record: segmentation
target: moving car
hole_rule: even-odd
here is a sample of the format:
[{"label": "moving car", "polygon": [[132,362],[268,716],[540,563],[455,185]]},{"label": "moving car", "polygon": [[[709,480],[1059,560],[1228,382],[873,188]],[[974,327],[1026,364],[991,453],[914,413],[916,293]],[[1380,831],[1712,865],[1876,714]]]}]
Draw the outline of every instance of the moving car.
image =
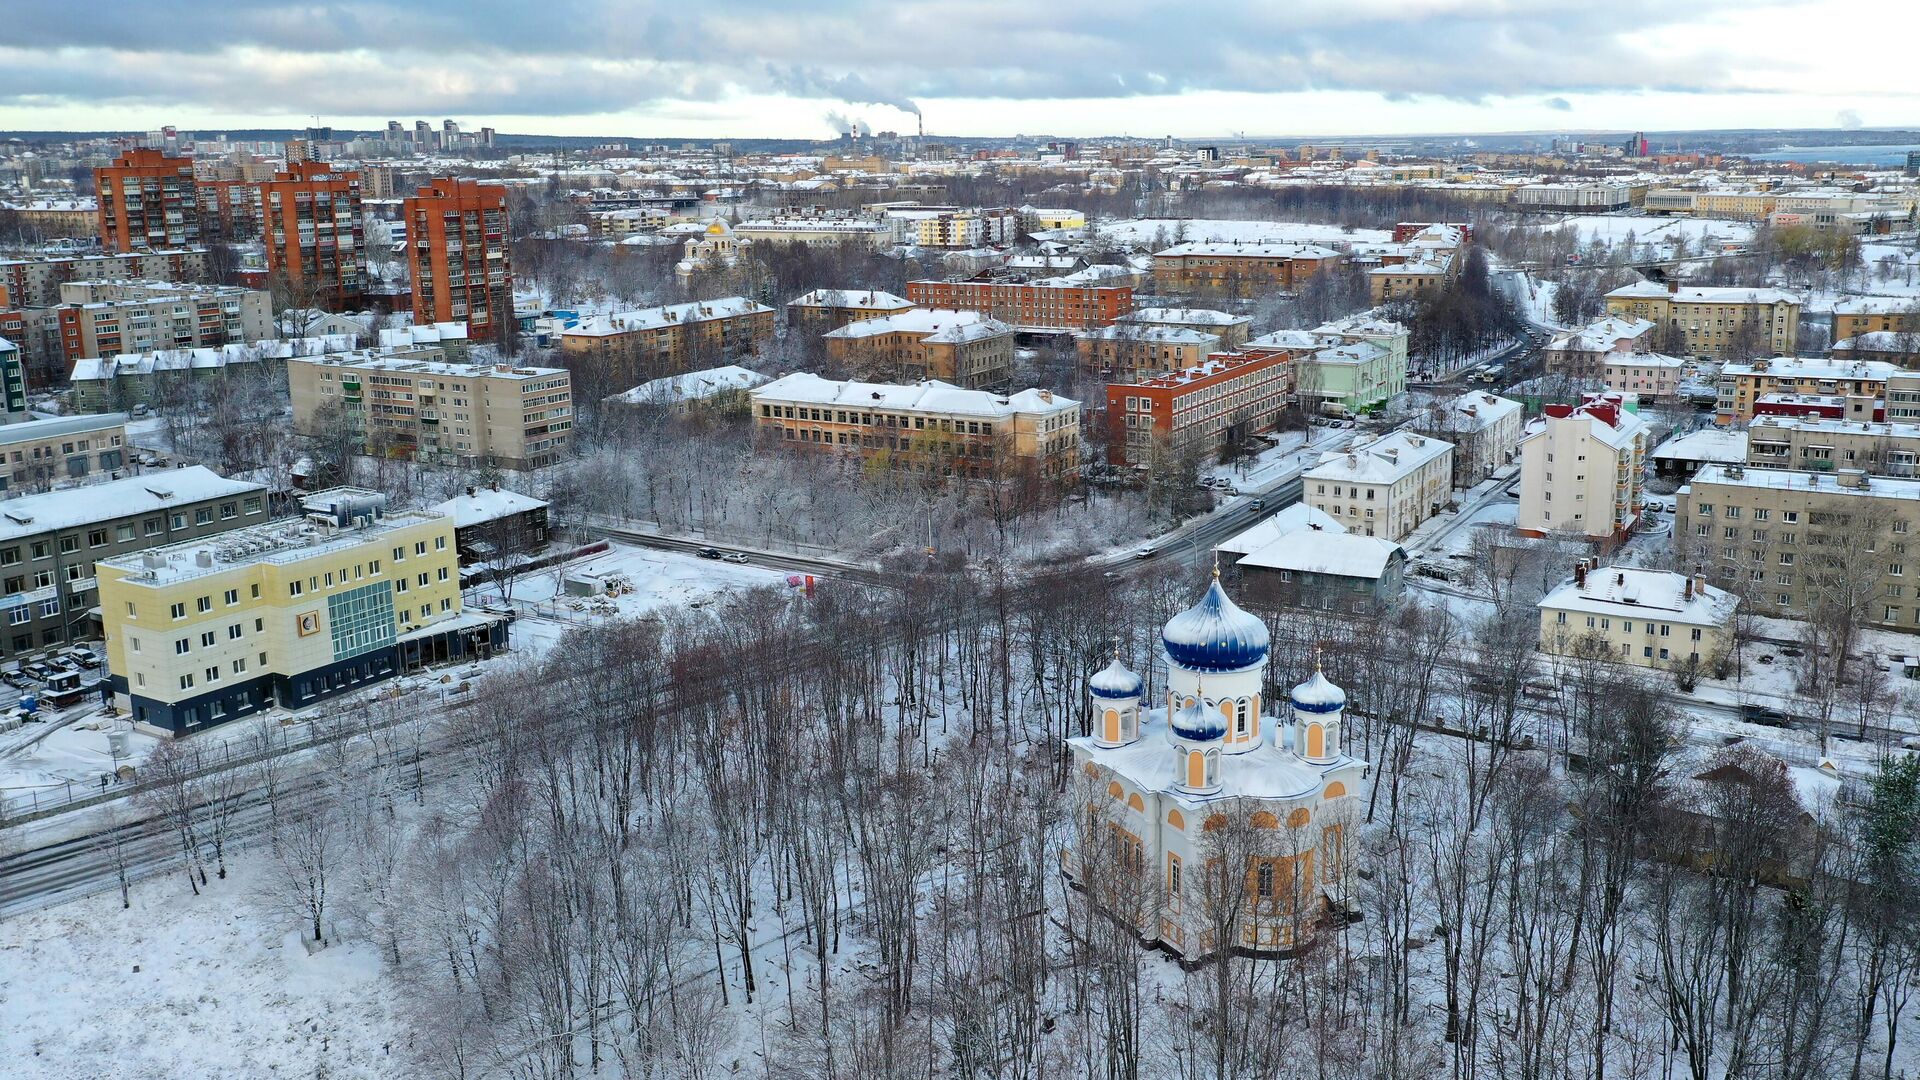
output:
[{"label": "moving car", "polygon": [[701,547],[695,552],[699,557],[707,559],[719,559],[722,557],[721,553],[718,549],[711,547]]},{"label": "moving car", "polygon": [[1150,558],[1157,554],[1157,546],[1149,544],[1141,547],[1135,551],[1134,556],[1136,558],[1143,559]]},{"label": "moving car", "polygon": [[722,556],[722,560],[730,563],[743,564],[747,562],[748,558],[744,553],[738,552],[730,552]]}]

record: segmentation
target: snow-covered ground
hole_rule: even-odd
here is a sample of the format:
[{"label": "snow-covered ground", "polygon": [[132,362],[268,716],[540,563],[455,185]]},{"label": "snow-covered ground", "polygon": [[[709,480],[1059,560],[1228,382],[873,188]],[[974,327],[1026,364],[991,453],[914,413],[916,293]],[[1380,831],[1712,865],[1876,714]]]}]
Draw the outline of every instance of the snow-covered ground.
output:
[{"label": "snow-covered ground", "polygon": [[1666,245],[1681,236],[1696,253],[1704,242],[1712,245],[1720,241],[1743,241],[1752,236],[1753,226],[1743,222],[1706,218],[1667,218],[1607,215],[1574,215],[1553,221],[1539,224],[1535,228],[1554,230],[1570,226],[1578,230],[1583,242],[1598,241],[1609,244],[1624,243],[1630,235],[1636,244]]},{"label": "snow-covered ground", "polygon": [[[521,614],[513,629],[515,647],[539,654],[549,649],[571,628],[601,624],[613,618],[634,617],[666,609],[700,607],[724,591],[768,586],[787,587],[789,574],[759,566],[704,559],[693,555],[615,544],[608,552],[526,575],[512,585],[512,602]],[[567,596],[563,581],[593,579],[621,590],[618,595],[590,597]],[[469,599],[469,603],[498,603],[499,595],[484,589]]]},{"label": "snow-covered ground", "polygon": [[1359,243],[1384,243],[1392,240],[1390,231],[1311,223],[1206,219],[1141,218],[1100,222],[1100,231],[1117,243],[1137,246],[1150,244],[1162,231],[1170,245],[1176,235],[1183,235],[1186,242],[1234,242]]},{"label": "snow-covered ground", "polygon": [[0,923],[0,1075],[38,1080],[175,1080],[254,1080],[271,1077],[389,1078],[403,1076],[408,1033],[393,1015],[395,984],[381,978],[379,960],[370,947],[349,942],[309,954],[291,920],[272,909],[262,857],[236,859],[234,872],[194,897],[178,871],[134,886],[131,909],[122,910],[117,890]]}]

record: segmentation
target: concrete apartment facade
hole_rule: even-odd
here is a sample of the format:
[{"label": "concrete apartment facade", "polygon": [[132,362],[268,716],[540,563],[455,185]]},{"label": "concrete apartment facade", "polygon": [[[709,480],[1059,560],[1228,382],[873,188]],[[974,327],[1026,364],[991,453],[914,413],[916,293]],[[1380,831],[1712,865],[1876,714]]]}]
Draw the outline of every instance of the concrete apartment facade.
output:
[{"label": "concrete apartment facade", "polygon": [[1491,477],[1496,470],[1513,462],[1524,430],[1524,409],[1520,402],[1482,391],[1473,391],[1436,404],[1415,420],[1415,428],[1421,433],[1453,444],[1453,485],[1457,488],[1469,488]]},{"label": "concrete apartment facade", "polygon": [[1747,427],[1746,462],[1749,467],[1797,470],[1833,474],[1844,469],[1859,469],[1871,475],[1904,478],[1920,477],[1920,424],[1909,422],[1867,422],[1767,416],[1755,418]]},{"label": "concrete apartment facade", "polygon": [[1545,369],[1548,373],[1595,381],[1603,379],[1608,362],[1638,353],[1651,352],[1655,326],[1650,320],[1612,316],[1604,316],[1579,329],[1558,335],[1552,339],[1544,351]]},{"label": "concrete apartment facade", "polygon": [[1797,295],[1771,288],[1687,287],[1674,283],[1644,282],[1615,289],[1605,297],[1609,313],[1652,321],[1656,326],[1656,341],[1670,338],[1676,332],[1688,355],[1715,360],[1745,360],[1754,355],[1791,355],[1796,351],[1801,302]]},{"label": "concrete apartment facade", "polygon": [[942,478],[997,480],[1026,475],[1058,485],[1078,482],[1081,404],[1038,388],[1007,395],[963,388],[936,381],[905,385],[830,380],[800,372],[752,390],[752,413],[762,445],[857,454],[886,468],[908,470]]},{"label": "concrete apartment facade", "polygon": [[1889,379],[1901,373],[1893,364],[1882,361],[1838,361],[1779,356],[1723,365],[1719,374],[1715,421],[1723,425],[1752,420],[1768,395],[1801,395],[1844,400],[1847,419],[1872,419],[1877,406],[1889,394]]},{"label": "concrete apartment facade", "polygon": [[1602,381],[1607,391],[1636,394],[1643,400],[1671,399],[1677,397],[1689,360],[1657,353],[1622,353],[1607,356],[1602,371]]},{"label": "concrete apartment facade", "polygon": [[225,286],[159,282],[98,282],[69,282],[60,286],[62,303],[47,313],[57,323],[62,357],[67,361],[173,349],[243,344],[276,337],[269,295],[264,291]]},{"label": "concrete apartment facade", "polygon": [[1074,336],[1082,369],[1109,379],[1132,381],[1197,365],[1224,348],[1221,338],[1216,335],[1183,327],[1148,324],[1121,323]]},{"label": "concrete apartment facade", "polygon": [[972,389],[1003,384],[1011,377],[1015,338],[1012,327],[974,311],[917,308],[902,313],[855,321],[823,335],[828,356],[838,365],[872,379],[897,382],[935,379]]},{"label": "concrete apartment facade", "polygon": [[0,309],[56,306],[61,303],[60,286],[69,281],[118,281],[133,280],[202,283],[208,275],[206,248],[186,248],[119,254],[46,257],[0,260]]},{"label": "concrete apartment facade", "polygon": [[1831,340],[1837,342],[1868,333],[1881,332],[1920,334],[1920,299],[1908,297],[1891,297],[1869,296],[1836,301],[1833,307]]},{"label": "concrete apartment facade", "polygon": [[1329,516],[1352,534],[1381,537],[1397,543],[1451,501],[1453,444],[1402,430],[1360,446],[1323,455],[1319,463],[1302,474],[1304,499],[1311,508]]},{"label": "concrete apartment facade", "polygon": [[1754,612],[1773,617],[1804,618],[1836,591],[1867,590],[1866,625],[1920,633],[1920,593],[1913,582],[1920,565],[1913,562],[1908,549],[1920,511],[1920,480],[1871,476],[1854,469],[1832,473],[1705,464],[1676,496],[1675,547],[1686,564],[1711,566],[1722,585],[1738,589]]},{"label": "concrete apartment facade", "polygon": [[361,453],[472,467],[496,467],[521,470],[552,464],[568,452],[573,424],[570,374],[566,369],[449,363],[436,348],[401,351],[373,350],[289,359],[287,367],[295,431],[307,436],[326,437],[331,423],[344,423]]},{"label": "concrete apartment facade", "polygon": [[98,630],[90,610],[97,605],[96,563],[100,560],[182,540],[225,532],[267,520],[267,490],[260,484],[226,479],[199,465],[186,468],[0,501],[0,610],[6,614],[6,628],[0,635],[6,659],[28,657],[94,637]]},{"label": "concrete apartment facade", "polygon": [[1590,395],[1579,405],[1549,405],[1520,442],[1521,472],[1516,530],[1528,536],[1573,535],[1608,545],[1621,543],[1639,520],[1648,430],[1647,423],[1626,409],[1618,396]]},{"label": "concrete apartment facade", "polygon": [[748,352],[775,336],[775,310],[737,296],[587,317],[561,332],[561,348],[570,360],[594,361],[606,365],[617,383],[634,382],[680,373]]},{"label": "concrete apartment facade", "polygon": [[0,492],[44,491],[64,483],[110,474],[127,467],[125,413],[51,418],[0,426]]}]

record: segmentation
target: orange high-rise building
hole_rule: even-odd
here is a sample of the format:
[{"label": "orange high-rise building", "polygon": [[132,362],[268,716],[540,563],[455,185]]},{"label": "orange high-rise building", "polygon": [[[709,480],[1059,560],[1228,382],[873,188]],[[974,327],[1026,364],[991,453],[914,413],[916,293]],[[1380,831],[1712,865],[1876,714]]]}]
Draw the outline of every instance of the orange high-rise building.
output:
[{"label": "orange high-rise building", "polygon": [[200,215],[191,159],[174,158],[157,149],[137,148],[128,150],[112,165],[94,169],[98,206],[98,225],[103,248],[115,253],[194,246],[200,241]]},{"label": "orange high-rise building", "polygon": [[269,275],[283,275],[297,306],[311,305],[337,311],[360,306],[366,275],[360,175],[356,172],[336,172],[324,161],[290,162],[288,170],[259,185]]},{"label": "orange high-rise building", "polygon": [[466,321],[470,340],[490,340],[500,333],[501,325],[512,321],[512,282],[508,251],[506,190],[500,186],[451,178],[429,181],[404,203],[414,322]]}]

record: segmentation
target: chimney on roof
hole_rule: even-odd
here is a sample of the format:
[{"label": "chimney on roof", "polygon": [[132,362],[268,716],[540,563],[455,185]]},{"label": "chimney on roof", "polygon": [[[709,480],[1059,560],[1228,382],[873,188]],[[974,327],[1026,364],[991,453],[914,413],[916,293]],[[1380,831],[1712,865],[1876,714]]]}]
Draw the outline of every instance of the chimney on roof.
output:
[{"label": "chimney on roof", "polygon": [[1616,572],[1616,586],[1624,586],[1624,572]]},{"label": "chimney on roof", "polygon": [[1585,559],[1578,559],[1574,565],[1574,579],[1577,588],[1584,588],[1587,569],[1587,564]]},{"label": "chimney on roof", "polygon": [[1695,591],[1696,579],[1690,575],[1684,580],[1683,595],[1683,600],[1689,601],[1693,598]]},{"label": "chimney on roof", "polygon": [[476,494],[476,488],[470,484],[466,489],[466,493],[470,498]]},{"label": "chimney on roof", "polygon": [[498,480],[494,480],[489,484],[490,490],[497,493],[500,489]]},{"label": "chimney on roof", "polygon": [[1677,277],[1670,277],[1667,282],[1668,290],[1670,295],[1677,295],[1680,289],[1680,283]]}]

